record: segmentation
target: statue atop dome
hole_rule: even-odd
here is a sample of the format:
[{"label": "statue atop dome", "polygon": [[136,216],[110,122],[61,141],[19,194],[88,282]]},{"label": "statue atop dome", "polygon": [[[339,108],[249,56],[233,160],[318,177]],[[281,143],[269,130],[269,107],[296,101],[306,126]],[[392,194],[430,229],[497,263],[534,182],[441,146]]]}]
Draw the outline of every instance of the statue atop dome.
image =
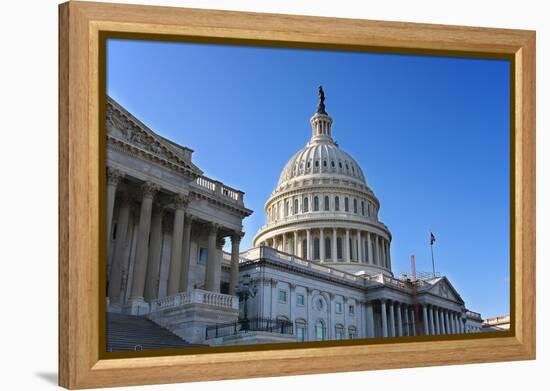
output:
[{"label": "statue atop dome", "polygon": [[321,114],[328,115],[325,109],[325,105],[324,103],[325,99],[325,95],[322,86],[319,86],[319,93],[318,91],[319,97],[319,103],[317,109],[317,113]]}]

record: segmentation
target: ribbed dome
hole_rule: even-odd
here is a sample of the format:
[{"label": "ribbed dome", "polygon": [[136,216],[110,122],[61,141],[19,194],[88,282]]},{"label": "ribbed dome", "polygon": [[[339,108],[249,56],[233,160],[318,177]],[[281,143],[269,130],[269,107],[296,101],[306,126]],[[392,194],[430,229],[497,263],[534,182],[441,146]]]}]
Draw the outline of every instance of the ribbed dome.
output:
[{"label": "ribbed dome", "polygon": [[320,176],[331,176],[346,177],[362,183],[366,185],[364,176],[360,167],[352,157],[337,146],[332,140],[327,139],[321,140],[312,140],[303,148],[294,155],[287,163],[281,173],[277,187],[283,186],[287,182],[302,176],[307,176],[311,175]]}]

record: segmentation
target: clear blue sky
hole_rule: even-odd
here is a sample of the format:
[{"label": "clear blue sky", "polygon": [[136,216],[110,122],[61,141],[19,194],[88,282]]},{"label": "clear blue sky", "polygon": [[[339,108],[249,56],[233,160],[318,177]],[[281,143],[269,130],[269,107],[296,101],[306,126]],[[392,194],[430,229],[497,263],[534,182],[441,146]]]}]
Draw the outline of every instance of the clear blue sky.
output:
[{"label": "clear blue sky", "polygon": [[333,135],[341,147],[355,158],[363,169],[367,182],[381,202],[380,218],[392,231],[392,263],[396,276],[410,268],[409,255],[416,254],[417,270],[431,271],[428,236],[431,228],[438,239],[434,247],[437,271],[446,275],[461,294],[469,308],[487,317],[509,313],[509,174],[510,154],[509,131],[509,65],[507,61],[285,49],[110,40],[107,51],[107,92],[155,132],[195,150],[194,161],[207,175],[246,192],[245,203],[255,213],[244,221],[245,236],[241,247],[248,248],[257,229],[265,223],[263,206],[276,184],[286,161],[310,139],[309,119],[316,109],[318,84],[325,87],[327,112],[334,118]]}]

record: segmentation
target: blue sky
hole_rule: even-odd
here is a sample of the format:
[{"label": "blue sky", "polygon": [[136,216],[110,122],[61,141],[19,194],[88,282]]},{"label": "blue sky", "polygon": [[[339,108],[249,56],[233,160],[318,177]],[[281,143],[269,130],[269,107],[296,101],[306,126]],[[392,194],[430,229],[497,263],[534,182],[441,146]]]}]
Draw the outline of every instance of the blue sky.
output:
[{"label": "blue sky", "polygon": [[418,271],[431,271],[429,230],[438,237],[434,248],[437,270],[448,277],[471,309],[487,317],[509,313],[509,168],[510,164],[509,101],[509,61],[326,51],[135,41],[109,40],[107,50],[107,92],[154,131],[194,150],[193,160],[208,176],[245,191],[245,204],[255,212],[244,221],[245,238],[240,246],[248,248],[257,229],[265,223],[263,205],[272,191],[287,160],[308,141],[311,134],[309,120],[317,106],[317,88],[321,83],[325,90],[327,111],[333,118],[333,135],[340,147],[353,156],[363,169],[367,182],[381,202],[380,218],[392,231],[392,262],[395,276],[410,269],[409,256],[414,253]]}]

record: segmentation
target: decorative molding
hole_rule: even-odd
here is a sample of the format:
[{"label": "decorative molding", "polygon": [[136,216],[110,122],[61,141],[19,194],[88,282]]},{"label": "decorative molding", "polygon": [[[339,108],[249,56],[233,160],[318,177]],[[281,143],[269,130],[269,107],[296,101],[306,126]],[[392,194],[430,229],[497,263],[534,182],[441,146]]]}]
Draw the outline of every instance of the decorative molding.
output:
[{"label": "decorative molding", "polygon": [[152,182],[148,181],[145,181],[141,186],[143,197],[154,197],[156,193],[160,190],[160,186]]},{"label": "decorative molding", "polygon": [[107,185],[112,185],[116,186],[125,175],[121,170],[110,167],[107,167]]}]

